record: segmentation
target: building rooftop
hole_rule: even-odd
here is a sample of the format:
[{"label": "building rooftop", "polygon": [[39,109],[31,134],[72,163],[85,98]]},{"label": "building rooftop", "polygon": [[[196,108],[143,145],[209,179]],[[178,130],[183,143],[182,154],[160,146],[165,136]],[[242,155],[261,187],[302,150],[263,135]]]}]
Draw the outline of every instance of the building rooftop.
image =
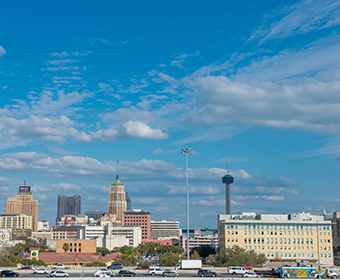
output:
[{"label": "building rooftop", "polygon": [[116,179],[115,182],[111,185],[123,185],[120,181],[119,179],[119,175],[117,173],[116,177]]}]

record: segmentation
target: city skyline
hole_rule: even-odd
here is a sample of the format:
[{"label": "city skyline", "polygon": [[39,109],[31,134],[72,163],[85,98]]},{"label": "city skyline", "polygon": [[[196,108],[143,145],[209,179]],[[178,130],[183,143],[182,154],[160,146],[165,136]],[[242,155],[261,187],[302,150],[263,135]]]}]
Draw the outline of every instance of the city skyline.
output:
[{"label": "city skyline", "polygon": [[153,220],[179,220],[181,228],[185,227],[186,199],[185,156],[180,153],[182,148],[191,148],[188,158],[190,226],[216,228],[218,214],[226,213],[225,186],[220,179],[227,174],[227,161],[234,181],[231,187],[231,212],[281,213],[308,212],[313,214],[337,211],[340,199],[339,150],[340,119],[339,32],[340,4],[336,1],[242,1],[230,3],[226,1],[152,1],[147,4],[139,1],[109,2],[86,1],[47,1],[3,3],[0,13],[1,38],[0,45],[0,169],[1,213],[5,213],[6,198],[15,196],[18,188],[27,179],[35,199],[39,201],[39,221],[46,220],[53,224],[56,217],[58,195],[82,195],[82,211],[107,210],[110,186],[118,175],[132,201],[133,208],[150,212]]}]

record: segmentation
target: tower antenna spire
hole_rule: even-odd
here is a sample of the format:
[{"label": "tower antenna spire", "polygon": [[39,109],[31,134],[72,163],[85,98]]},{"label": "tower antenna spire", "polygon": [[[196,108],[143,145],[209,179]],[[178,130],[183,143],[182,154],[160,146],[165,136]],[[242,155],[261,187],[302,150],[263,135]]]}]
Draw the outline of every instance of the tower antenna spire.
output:
[{"label": "tower antenna spire", "polygon": [[228,161],[227,164],[227,176],[229,174],[228,167]]},{"label": "tower antenna spire", "polygon": [[118,173],[119,165],[119,159],[117,157],[117,178],[118,180],[118,176],[119,172]]}]

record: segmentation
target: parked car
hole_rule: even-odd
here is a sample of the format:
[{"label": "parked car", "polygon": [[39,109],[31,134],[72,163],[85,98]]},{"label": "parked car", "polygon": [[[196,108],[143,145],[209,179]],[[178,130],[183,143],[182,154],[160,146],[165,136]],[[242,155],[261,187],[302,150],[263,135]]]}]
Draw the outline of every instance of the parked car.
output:
[{"label": "parked car", "polygon": [[257,274],[252,272],[247,272],[243,274],[242,277],[247,278],[260,278],[260,275]]},{"label": "parked car", "polygon": [[43,268],[35,268],[33,272],[33,274],[48,274],[49,272],[49,271]]},{"label": "parked car", "polygon": [[134,269],[135,270],[149,270],[150,267],[147,265],[141,265],[143,266],[139,266]]},{"label": "parked car", "polygon": [[104,273],[114,274],[113,272],[105,268],[101,268],[101,269],[96,270],[93,275],[93,277],[99,277],[99,274],[103,273],[106,272]]},{"label": "parked car", "polygon": [[247,270],[251,270],[253,267],[252,266],[248,266],[243,264],[237,266],[239,267],[243,267]]},{"label": "parked car", "polygon": [[128,276],[129,277],[133,277],[137,274],[128,270],[120,270],[118,274],[119,276],[124,277]]},{"label": "parked car", "polygon": [[50,275],[50,277],[69,277],[69,274],[65,272],[61,271],[52,271]]},{"label": "parked car", "polygon": [[207,269],[199,269],[198,272],[198,276],[203,277],[207,276],[208,277],[216,277],[217,275],[217,273]]},{"label": "parked car", "polygon": [[163,269],[157,268],[151,268],[148,270],[148,274],[151,274],[153,276],[158,275],[162,275],[163,273]]},{"label": "parked car", "polygon": [[122,269],[123,268],[123,264],[119,263],[115,263],[111,264],[111,265],[106,268],[108,269]]},{"label": "parked car", "polygon": [[165,270],[164,272],[163,270],[162,276],[165,277],[179,277],[179,275],[176,271],[170,270]]},{"label": "parked car", "polygon": [[19,273],[15,272],[14,272],[11,270],[2,270],[1,273],[1,277],[19,277]]},{"label": "parked car", "polygon": [[17,269],[19,270],[34,270],[34,267],[30,266],[25,266],[23,267]]}]

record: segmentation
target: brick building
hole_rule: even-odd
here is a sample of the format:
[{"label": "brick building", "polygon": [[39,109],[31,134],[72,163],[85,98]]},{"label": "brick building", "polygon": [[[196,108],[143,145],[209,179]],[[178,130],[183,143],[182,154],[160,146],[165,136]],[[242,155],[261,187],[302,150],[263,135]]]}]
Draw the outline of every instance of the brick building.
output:
[{"label": "brick building", "polygon": [[124,226],[134,227],[137,226],[141,228],[142,236],[142,241],[145,239],[152,239],[151,222],[150,212],[147,212],[139,210],[134,209],[133,211],[124,212]]}]

